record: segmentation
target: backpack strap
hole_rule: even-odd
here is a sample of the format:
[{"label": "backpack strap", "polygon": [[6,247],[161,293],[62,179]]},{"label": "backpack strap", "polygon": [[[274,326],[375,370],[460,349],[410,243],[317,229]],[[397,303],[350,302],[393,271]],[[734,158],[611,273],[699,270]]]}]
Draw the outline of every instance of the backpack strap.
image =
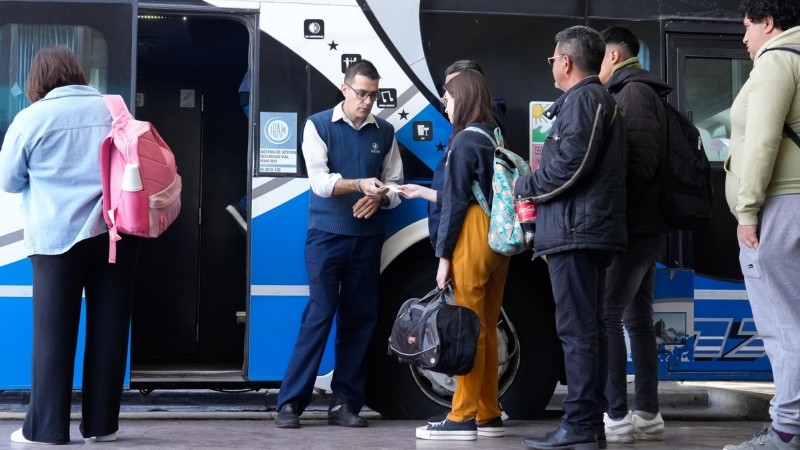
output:
[{"label": "backpack strap", "polygon": [[800,136],[786,123],[784,123],[783,130],[784,132],[799,148],[800,146]]},{"label": "backpack strap", "polygon": [[101,176],[103,199],[103,216],[109,230],[109,263],[116,263],[116,242],[121,240],[117,227],[115,219],[115,210],[111,209],[110,186],[111,158],[112,149],[115,135],[121,132],[131,115],[122,97],[118,95],[103,95],[104,99],[113,119],[111,131],[101,144],[100,155]]},{"label": "backpack strap", "polygon": [[[784,45],[782,46],[778,46],[765,49],[761,54],[762,55],[767,52],[775,50],[779,50],[788,51],[800,55],[800,45]],[[784,123],[783,132],[800,148],[800,136],[786,123]]]},{"label": "backpack strap", "polygon": [[[486,215],[490,217],[490,209],[487,201],[477,181],[473,181],[472,190],[474,196]],[[498,142],[502,142],[502,134],[499,133],[499,128],[495,129],[495,137],[499,136],[498,141],[481,128],[472,126],[465,128],[465,131],[477,132],[485,136],[497,150],[498,146]]]},{"label": "backpack strap", "polygon": [[[500,139],[497,140],[481,128],[472,126],[465,128],[465,131],[470,131],[479,133],[485,136],[492,144],[495,149],[498,147],[498,143],[502,141],[502,136],[500,133]],[[499,128],[495,130],[495,135],[498,136]]]},{"label": "backpack strap", "polygon": [[123,98],[119,95],[102,95],[111,114],[115,124],[119,122],[124,123],[131,117],[129,110]]}]

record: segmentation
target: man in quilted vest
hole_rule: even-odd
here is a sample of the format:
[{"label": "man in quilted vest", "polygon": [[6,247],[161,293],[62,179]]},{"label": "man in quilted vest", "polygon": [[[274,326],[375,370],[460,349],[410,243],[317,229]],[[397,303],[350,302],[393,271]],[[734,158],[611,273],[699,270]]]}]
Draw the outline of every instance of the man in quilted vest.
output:
[{"label": "man in quilted vest", "polygon": [[361,59],[347,67],[341,90],[345,100],[333,108],[310,116],[305,125],[302,147],[311,187],[308,218],[308,232],[305,252],[310,298],[302,317],[299,334],[279,393],[276,426],[283,428],[299,427],[298,417],[308,405],[334,316],[337,317],[336,357],[328,424],[350,427],[364,427],[368,422],[358,414],[364,403],[365,367],[364,358],[376,324],[379,295],[380,255],[385,233],[382,210],[395,207],[401,200],[386,185],[403,183],[402,165],[392,125],[370,113],[378,95],[379,74],[371,62]]}]

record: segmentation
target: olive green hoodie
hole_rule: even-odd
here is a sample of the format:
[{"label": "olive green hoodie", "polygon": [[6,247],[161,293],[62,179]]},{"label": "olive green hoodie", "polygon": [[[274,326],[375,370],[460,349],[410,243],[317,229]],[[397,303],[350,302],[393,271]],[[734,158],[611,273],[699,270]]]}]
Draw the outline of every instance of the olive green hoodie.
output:
[{"label": "olive green hoodie", "polygon": [[729,155],[725,162],[726,178],[726,197],[730,208],[740,225],[757,225],[759,212],[766,197],[800,193],[800,149],[782,130],[785,121],[796,132],[800,131],[800,95],[796,95],[800,80],[800,55],[787,51],[776,50],[764,53],[767,48],[789,44],[800,45],[800,26],[787,30],[767,41],[757,53],[750,76],[735,99],[731,108],[731,122],[732,130]]}]

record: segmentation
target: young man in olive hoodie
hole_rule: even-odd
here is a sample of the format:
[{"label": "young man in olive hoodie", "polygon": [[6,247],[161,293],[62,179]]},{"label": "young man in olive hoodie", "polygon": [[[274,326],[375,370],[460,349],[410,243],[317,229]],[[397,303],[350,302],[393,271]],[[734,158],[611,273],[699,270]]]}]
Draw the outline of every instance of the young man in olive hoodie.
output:
[{"label": "young man in olive hoodie", "polygon": [[785,124],[796,132],[800,129],[800,97],[796,93],[800,78],[800,55],[783,50],[771,50],[779,45],[800,45],[800,2],[796,0],[743,0],[745,34],[743,41],[754,62],[750,76],[731,106],[731,122],[732,128],[730,153],[724,165],[727,173],[725,192],[728,204],[738,223],[737,233],[740,249],[740,262],[755,323],[772,366],[776,390],[770,409],[772,424],[741,445],[727,445],[724,450],[781,449],[800,449],[800,314],[800,283],[797,276],[800,270],[800,149],[783,131]]}]

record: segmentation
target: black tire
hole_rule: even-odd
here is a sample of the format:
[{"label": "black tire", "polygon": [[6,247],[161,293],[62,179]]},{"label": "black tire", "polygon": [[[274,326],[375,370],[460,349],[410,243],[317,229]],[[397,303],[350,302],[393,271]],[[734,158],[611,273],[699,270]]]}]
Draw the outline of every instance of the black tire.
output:
[{"label": "black tire", "polygon": [[[500,379],[500,401],[503,409],[512,419],[534,419],[540,417],[545,410],[552,396],[563,369],[563,355],[560,341],[557,336],[555,324],[555,309],[546,265],[541,259],[531,263],[529,252],[512,259],[505,290],[503,308],[506,316],[511,322],[517,333],[520,353],[519,365],[511,380]],[[503,390],[504,380],[507,386]]]},{"label": "black tire", "polygon": [[[532,419],[540,416],[551,398],[561,371],[561,347],[555,332],[554,309],[545,264],[530,262],[530,253],[512,259],[504,300],[504,311],[498,324],[501,343],[501,363],[503,359],[503,350],[511,357],[501,373],[500,384],[501,404],[505,412],[513,419]],[[425,419],[448,410],[455,380],[442,375],[423,371],[401,363],[387,354],[388,337],[399,307],[407,298],[420,297],[435,287],[435,276],[438,260],[432,256],[427,242],[423,242],[391,265],[382,275],[381,300],[377,327],[367,356],[366,404],[389,419]]]}]

